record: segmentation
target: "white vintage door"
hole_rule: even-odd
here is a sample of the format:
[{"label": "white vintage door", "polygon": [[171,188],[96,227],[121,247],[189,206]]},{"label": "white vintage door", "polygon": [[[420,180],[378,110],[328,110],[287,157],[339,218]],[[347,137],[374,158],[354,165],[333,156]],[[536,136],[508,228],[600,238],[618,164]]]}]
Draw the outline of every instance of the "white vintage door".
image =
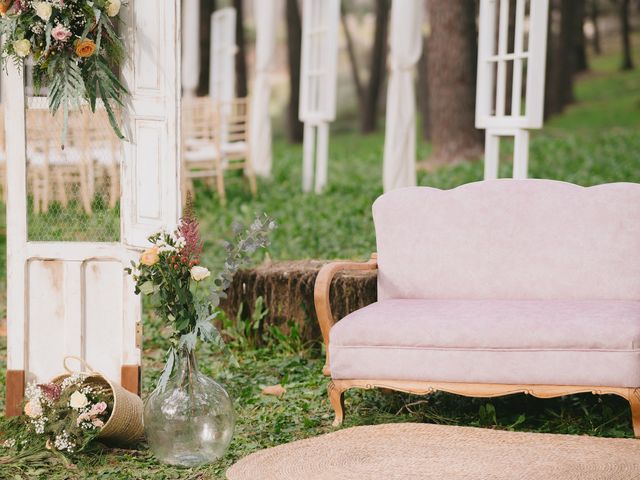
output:
[{"label": "white vintage door", "polygon": [[[515,11],[509,12],[511,0],[480,0],[479,33],[476,102],[476,127],[486,129],[485,146],[485,180],[498,177],[499,147],[500,137],[514,137],[514,155],[513,178],[526,178],[528,170],[529,129],[542,127],[543,117],[546,48],[549,0],[518,0],[514,1]],[[509,71],[511,71],[511,89],[507,84]],[[510,18],[514,24],[513,33],[509,27]]]},{"label": "white vintage door", "polygon": [[304,124],[303,169],[303,191],[310,192],[314,181],[314,163],[315,165],[315,184],[314,189],[317,194],[323,191],[327,181],[328,161],[329,122],[335,119],[336,100],[338,31],[340,0],[303,0],[303,7],[299,117]]},{"label": "white vintage door", "polygon": [[[55,201],[43,203],[46,212],[34,212],[34,192],[54,188],[56,178],[64,180],[65,165],[52,167],[51,163],[61,150],[49,149],[44,170],[39,160],[40,143],[29,123],[33,113],[25,100],[24,77],[9,61],[5,85],[12,94],[6,96],[8,202],[7,207],[8,356],[7,361],[7,415],[18,414],[25,383],[45,381],[63,371],[63,358],[70,354],[83,358],[94,368],[134,392],[139,392],[141,306],[130,279],[123,270],[145,245],[147,235],[158,228],[175,224],[179,214],[178,154],[179,150],[179,43],[180,3],[173,0],[135,0],[124,13],[125,37],[131,60],[122,74],[131,93],[131,105],[123,120],[130,142],[117,144],[121,167],[120,232],[113,241],[53,241],[43,234],[53,223],[64,232],[77,227],[84,230],[101,228],[101,218],[111,218],[113,211],[95,212],[63,221],[69,210]],[[70,164],[75,144],[70,142],[63,155]],[[101,168],[95,147],[89,169]],[[52,173],[47,183],[38,183],[38,171]],[[92,195],[95,187],[89,182]]]}]

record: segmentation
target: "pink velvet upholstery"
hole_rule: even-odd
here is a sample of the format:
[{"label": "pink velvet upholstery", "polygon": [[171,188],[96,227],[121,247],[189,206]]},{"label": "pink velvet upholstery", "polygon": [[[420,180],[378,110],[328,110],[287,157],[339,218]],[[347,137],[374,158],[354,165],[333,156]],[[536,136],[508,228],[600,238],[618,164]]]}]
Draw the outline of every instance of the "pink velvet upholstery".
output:
[{"label": "pink velvet upholstery", "polygon": [[329,352],[332,378],[340,379],[381,379],[487,383],[640,387],[640,185],[628,183],[610,184],[587,188],[550,180],[496,180],[469,184],[447,191],[423,187],[399,189],[381,196],[373,205],[378,255],[378,302],[341,319],[331,330]]},{"label": "pink velvet upholstery", "polygon": [[467,184],[452,190],[440,190],[424,187],[398,189],[382,196],[372,205],[376,231],[379,272],[378,299],[390,298],[607,299],[640,300],[640,185],[628,183],[609,184],[586,188],[566,183],[546,180],[496,180]]},{"label": "pink velvet upholstery", "polygon": [[377,302],[347,316],[332,328],[330,338],[330,365],[333,379],[390,379],[485,383],[582,385],[627,387],[640,385],[640,302],[608,300],[421,300],[394,299]]}]

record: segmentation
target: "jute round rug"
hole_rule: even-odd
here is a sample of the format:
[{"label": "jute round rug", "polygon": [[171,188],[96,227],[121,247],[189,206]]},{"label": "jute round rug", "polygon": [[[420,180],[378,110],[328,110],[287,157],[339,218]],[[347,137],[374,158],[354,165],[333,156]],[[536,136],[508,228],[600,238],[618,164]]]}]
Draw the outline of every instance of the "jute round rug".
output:
[{"label": "jute round rug", "polygon": [[599,438],[583,436],[497,431],[485,429],[424,424],[386,424],[350,428],[256,452],[239,461],[226,472],[228,480],[352,480],[359,479],[518,480],[640,480],[640,440]]}]

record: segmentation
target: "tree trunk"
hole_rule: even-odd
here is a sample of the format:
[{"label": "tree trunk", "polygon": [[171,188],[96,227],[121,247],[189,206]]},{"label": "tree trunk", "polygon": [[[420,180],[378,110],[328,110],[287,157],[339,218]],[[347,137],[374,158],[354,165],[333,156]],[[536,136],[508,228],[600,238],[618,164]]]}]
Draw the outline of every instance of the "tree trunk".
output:
[{"label": "tree trunk", "polygon": [[371,133],[377,129],[378,115],[382,87],[384,83],[386,70],[387,44],[389,19],[390,15],[390,0],[376,0],[376,21],[373,47],[371,52],[370,75],[363,108],[361,108],[361,129],[362,133]]},{"label": "tree trunk", "polygon": [[621,36],[623,52],[623,61],[621,67],[622,70],[630,70],[634,68],[631,51],[630,32],[630,7],[630,0],[619,0],[619,12]]},{"label": "tree trunk", "polygon": [[428,5],[431,33],[428,43],[427,57],[429,100],[429,113],[433,151],[430,161],[437,164],[480,157],[483,147],[482,132],[476,129],[474,125],[476,74],[477,40],[475,18],[475,4],[466,0],[430,0]]},{"label": "tree trunk", "polygon": [[347,46],[347,51],[349,59],[352,76],[358,101],[359,108],[363,107],[365,99],[365,93],[360,74],[354,42],[346,20],[346,13],[344,3],[341,3],[340,13],[340,17]]},{"label": "tree trunk", "polygon": [[600,55],[602,51],[600,34],[599,23],[599,9],[598,0],[591,0],[589,14],[594,31],[593,34],[592,45],[594,52],[598,55]]},{"label": "tree trunk", "polygon": [[587,16],[586,13],[586,0],[576,0],[576,8],[575,15],[577,23],[576,27],[575,44],[575,64],[576,72],[583,72],[589,70],[586,46],[586,37],[584,33],[584,24]]},{"label": "tree trunk", "polygon": [[559,101],[561,110],[568,104],[574,102],[573,83],[573,77],[576,70],[575,41],[577,28],[579,21],[575,14],[576,7],[580,0],[561,0],[560,5],[561,16],[560,35],[557,54],[558,68],[557,67],[558,76],[557,87],[559,91]]},{"label": "tree trunk", "polygon": [[418,63],[417,96],[417,100],[418,110],[420,114],[422,123],[422,135],[423,139],[429,141],[431,137],[429,107],[428,68],[427,56],[428,42],[426,35],[423,38],[423,47],[422,54]]},{"label": "tree trunk", "polygon": [[247,66],[246,55],[246,50],[244,30],[244,21],[243,0],[234,0],[233,3],[236,10],[236,42],[238,47],[235,64],[235,73],[236,83],[235,88],[236,92],[236,96],[242,98],[247,96],[248,92]]},{"label": "tree trunk", "polygon": [[202,96],[209,94],[210,53],[211,25],[211,17],[216,7],[216,0],[200,0],[200,21],[199,25],[200,41],[200,71],[197,91],[197,95]]},{"label": "tree trunk", "polygon": [[558,91],[556,83],[557,77],[557,64],[556,57],[557,49],[556,45],[558,41],[554,26],[553,2],[549,3],[548,25],[548,29],[546,55],[545,83],[544,102],[544,120],[560,111],[559,104]]},{"label": "tree trunk", "polygon": [[290,93],[287,118],[288,122],[287,126],[289,141],[293,143],[301,143],[303,139],[303,125],[298,118],[300,94],[301,43],[302,41],[302,29],[300,9],[297,0],[286,0],[286,8],[287,46],[289,68],[290,88]]}]

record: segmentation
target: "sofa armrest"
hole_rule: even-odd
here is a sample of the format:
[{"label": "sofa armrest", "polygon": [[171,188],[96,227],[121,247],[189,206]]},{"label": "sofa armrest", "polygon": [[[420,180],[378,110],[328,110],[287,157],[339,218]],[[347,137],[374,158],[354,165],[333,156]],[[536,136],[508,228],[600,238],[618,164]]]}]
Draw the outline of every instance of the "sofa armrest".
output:
[{"label": "sofa armrest", "polygon": [[369,261],[365,262],[341,261],[326,264],[321,268],[316,278],[314,290],[314,301],[316,312],[326,349],[327,360],[323,372],[325,375],[329,375],[329,333],[332,327],[335,323],[331,310],[330,299],[330,289],[333,278],[339,271],[358,270],[373,270],[377,269],[377,254],[373,252]]}]

